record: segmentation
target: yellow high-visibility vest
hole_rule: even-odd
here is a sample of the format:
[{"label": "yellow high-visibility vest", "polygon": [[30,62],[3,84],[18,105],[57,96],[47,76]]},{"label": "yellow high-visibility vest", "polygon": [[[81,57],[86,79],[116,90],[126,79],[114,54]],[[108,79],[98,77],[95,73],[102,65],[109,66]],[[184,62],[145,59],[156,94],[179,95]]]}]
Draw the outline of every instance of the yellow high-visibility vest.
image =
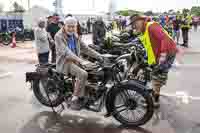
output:
[{"label": "yellow high-visibility vest", "polygon": [[181,28],[191,28],[190,24],[192,23],[192,17],[188,15],[186,18],[182,17],[184,19],[186,19],[184,20],[188,23],[186,24],[181,24]]},{"label": "yellow high-visibility vest", "polygon": [[[149,26],[155,23],[158,23],[156,22],[147,22],[145,29],[145,30],[144,34],[140,36],[140,39],[142,43],[143,44],[145,49],[147,53],[148,60],[148,64],[151,65],[156,64],[156,59],[152,46],[149,34]],[[172,38],[164,28],[162,29],[165,34],[172,40],[173,40]]]},{"label": "yellow high-visibility vest", "polygon": [[143,44],[145,49],[147,53],[148,60],[148,64],[151,65],[156,64],[156,60],[152,46],[149,34],[149,30],[148,30],[150,25],[156,22],[147,22],[144,34],[140,36],[140,39],[142,43]]}]

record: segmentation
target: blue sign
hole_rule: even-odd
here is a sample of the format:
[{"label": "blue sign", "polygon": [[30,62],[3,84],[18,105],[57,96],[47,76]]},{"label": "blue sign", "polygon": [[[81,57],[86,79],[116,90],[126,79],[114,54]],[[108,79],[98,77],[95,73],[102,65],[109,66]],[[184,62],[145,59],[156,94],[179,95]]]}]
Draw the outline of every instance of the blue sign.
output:
[{"label": "blue sign", "polygon": [[11,31],[12,31],[18,27],[19,28],[24,29],[22,16],[0,16],[0,32]]}]

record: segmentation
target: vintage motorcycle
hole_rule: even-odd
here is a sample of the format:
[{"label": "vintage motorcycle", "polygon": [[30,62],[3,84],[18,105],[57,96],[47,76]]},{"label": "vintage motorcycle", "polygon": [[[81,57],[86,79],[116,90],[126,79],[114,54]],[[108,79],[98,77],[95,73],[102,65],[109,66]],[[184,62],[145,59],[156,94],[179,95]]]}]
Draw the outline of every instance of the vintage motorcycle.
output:
[{"label": "vintage motorcycle", "polygon": [[[84,100],[84,109],[91,111],[97,112],[101,112],[104,107],[108,110],[104,116],[108,117],[112,116],[123,125],[132,126],[138,126],[143,125],[149,121],[152,117],[154,112],[153,101],[149,91],[146,90],[145,86],[133,80],[123,80],[120,74],[123,70],[122,71],[121,63],[117,62],[111,64],[106,62],[97,64],[92,68],[84,68],[88,73],[88,83],[86,86],[86,94]],[[49,64],[48,65],[38,66],[35,72],[26,72],[26,82],[30,82],[33,90],[34,94],[40,103],[48,107],[52,107],[53,108],[63,104],[64,103],[69,103],[68,99],[72,96],[75,78],[69,75],[65,75],[61,73],[56,72],[55,65]]]},{"label": "vintage motorcycle", "polygon": [[120,55],[118,56],[132,52],[130,50],[131,43],[133,43],[132,40],[133,40],[137,37],[129,34],[130,33],[124,32],[126,33],[115,34],[110,31],[109,30],[106,34],[106,37],[100,42],[103,42],[98,45],[90,44],[89,47],[97,51],[102,54],[105,54]]}]

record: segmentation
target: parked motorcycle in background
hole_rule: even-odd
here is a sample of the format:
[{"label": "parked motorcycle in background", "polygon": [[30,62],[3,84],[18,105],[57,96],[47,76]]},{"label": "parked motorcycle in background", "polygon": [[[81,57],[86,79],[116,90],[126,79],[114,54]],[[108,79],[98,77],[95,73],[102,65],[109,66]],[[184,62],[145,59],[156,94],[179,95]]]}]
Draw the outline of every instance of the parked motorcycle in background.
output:
[{"label": "parked motorcycle in background", "polygon": [[2,44],[7,46],[8,45],[11,43],[12,38],[10,33],[8,32],[3,32],[1,33],[0,34],[0,43],[2,43]]}]

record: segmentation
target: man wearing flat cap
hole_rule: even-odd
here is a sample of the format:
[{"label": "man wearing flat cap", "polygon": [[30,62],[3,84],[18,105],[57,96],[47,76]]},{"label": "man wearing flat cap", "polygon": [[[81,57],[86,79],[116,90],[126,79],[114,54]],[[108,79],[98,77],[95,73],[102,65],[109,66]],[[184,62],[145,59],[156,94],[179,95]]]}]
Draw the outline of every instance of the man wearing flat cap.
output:
[{"label": "man wearing flat cap", "polygon": [[152,78],[153,94],[155,102],[154,101],[155,107],[159,107],[159,103],[160,91],[161,87],[166,84],[167,79],[169,70],[171,67],[174,61],[175,57],[177,51],[175,43],[173,40],[163,28],[157,23],[153,21],[149,21],[145,16],[142,16],[137,14],[130,17],[131,24],[132,26],[136,31],[137,32],[141,33],[140,39],[147,53],[148,59],[148,65],[153,66]]}]

